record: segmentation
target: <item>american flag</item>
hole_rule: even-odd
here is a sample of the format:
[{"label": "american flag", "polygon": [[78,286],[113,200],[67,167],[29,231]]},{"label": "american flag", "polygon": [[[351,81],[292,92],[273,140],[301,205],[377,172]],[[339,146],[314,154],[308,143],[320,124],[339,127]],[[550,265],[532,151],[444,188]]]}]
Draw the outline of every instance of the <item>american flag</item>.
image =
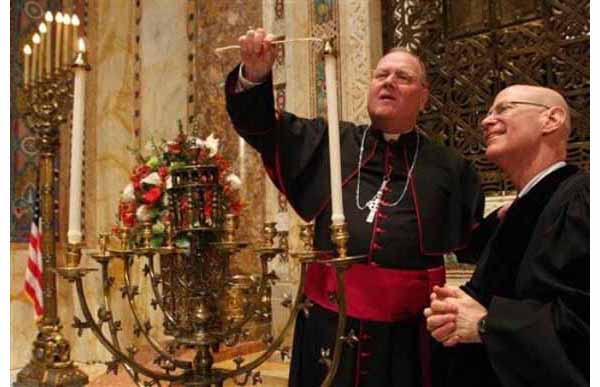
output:
[{"label": "american flag", "polygon": [[39,202],[37,194],[36,199],[34,204],[33,215],[29,237],[29,253],[25,275],[24,291],[33,303],[35,316],[37,318],[43,315],[42,275],[43,268],[41,247],[42,233],[40,222],[39,210]]}]

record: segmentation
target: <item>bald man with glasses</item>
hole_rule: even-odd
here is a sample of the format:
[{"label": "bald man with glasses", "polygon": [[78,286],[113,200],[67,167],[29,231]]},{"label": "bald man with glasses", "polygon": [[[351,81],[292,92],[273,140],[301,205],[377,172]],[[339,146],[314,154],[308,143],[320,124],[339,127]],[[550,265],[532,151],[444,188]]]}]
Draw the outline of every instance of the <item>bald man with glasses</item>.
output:
[{"label": "bald man with glasses", "polygon": [[589,265],[590,261],[589,196],[589,176],[566,162],[568,140],[571,129],[571,121],[569,109],[563,97],[552,89],[516,84],[500,92],[481,124],[486,146],[486,156],[505,172],[518,191],[518,197],[502,217],[492,214],[483,221],[480,228],[490,230],[492,235],[484,249],[472,278],[462,287],[435,287],[431,297],[431,306],[425,310],[428,329],[436,340],[453,349],[448,386],[560,387],[589,385],[589,312]]}]

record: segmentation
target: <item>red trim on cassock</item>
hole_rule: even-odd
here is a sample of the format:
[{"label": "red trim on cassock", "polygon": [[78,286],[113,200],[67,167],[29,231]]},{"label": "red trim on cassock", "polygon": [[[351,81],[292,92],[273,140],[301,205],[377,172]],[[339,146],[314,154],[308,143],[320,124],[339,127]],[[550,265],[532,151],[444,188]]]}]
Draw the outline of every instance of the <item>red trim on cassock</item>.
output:
[{"label": "red trim on cassock", "polygon": [[[384,268],[369,264],[354,264],[345,274],[347,316],[364,320],[386,322],[411,321],[420,318],[425,307],[429,305],[430,294],[434,285],[444,286],[445,280],[445,267],[441,266],[432,269],[418,270],[403,270]],[[304,291],[307,297],[326,309],[337,312],[337,305],[331,302],[329,296],[336,291],[335,270],[330,266],[320,263],[310,263],[307,269],[307,276]]]}]

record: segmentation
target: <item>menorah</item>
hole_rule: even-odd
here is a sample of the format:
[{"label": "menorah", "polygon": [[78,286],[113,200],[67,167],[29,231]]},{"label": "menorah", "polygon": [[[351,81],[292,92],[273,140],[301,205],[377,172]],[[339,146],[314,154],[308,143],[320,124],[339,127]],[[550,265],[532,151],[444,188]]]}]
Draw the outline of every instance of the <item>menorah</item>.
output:
[{"label": "menorah", "polygon": [[44,315],[38,322],[38,334],[33,344],[32,359],[17,375],[15,386],[79,386],[87,384],[88,378],[82,371],[75,367],[70,359],[70,345],[63,335],[61,325],[57,314],[56,265],[56,249],[54,227],[54,196],[55,188],[53,176],[54,161],[59,142],[59,127],[66,122],[73,105],[74,73],[86,72],[87,66],[81,51],[77,62],[73,62],[75,50],[74,43],[78,38],[79,18],[75,15],[71,16],[58,13],[55,18],[48,11],[45,16],[46,23],[40,23],[39,30],[41,37],[37,32],[32,36],[33,49],[27,44],[24,49],[25,58],[24,87],[27,102],[24,116],[27,127],[36,134],[39,156],[39,183],[42,230],[43,275],[42,280]]},{"label": "menorah", "polygon": [[[223,213],[222,188],[219,184],[217,166],[191,164],[171,169],[172,186],[167,189],[170,219],[167,225],[167,237],[163,245],[156,247],[151,242],[151,224],[147,222],[133,228],[121,227],[115,236],[116,246],[110,247],[110,234],[101,235],[98,251],[90,256],[100,264],[103,301],[95,313],[90,309],[84,288],[84,277],[95,268],[80,268],[80,250],[73,250],[67,258],[65,266],[57,269],[60,275],[75,285],[82,316],[76,317],[74,326],[81,333],[89,329],[114,358],[107,363],[110,370],[116,371],[120,363],[137,386],[160,386],[167,382],[171,386],[222,386],[226,379],[231,379],[238,385],[261,382],[260,372],[254,370],[280,349],[299,312],[310,313],[311,303],[302,295],[307,264],[314,261],[320,255],[312,249],[312,225],[302,226],[301,237],[304,242],[304,251],[291,254],[301,266],[299,287],[294,301],[286,300],[282,304],[291,310],[288,320],[277,338],[268,333],[261,338],[266,348],[255,360],[247,361],[239,355],[234,360],[236,369],[221,369],[213,367],[213,353],[218,352],[222,346],[233,346],[246,336],[245,326],[251,321],[269,318],[264,302],[269,286],[277,280],[276,273],[268,271],[268,262],[285,250],[273,244],[276,233],[275,222],[264,223],[262,240],[252,247],[260,263],[260,273],[254,276],[232,275],[229,270],[231,258],[250,244],[236,239],[237,217],[230,213]],[[109,275],[111,266],[117,262],[123,265],[123,287],[119,290],[127,302],[134,320],[134,335],[142,337],[155,354],[154,368],[143,364],[134,357],[139,350],[136,346],[122,347],[119,335],[122,323],[116,318],[110,296],[115,279]],[[324,348],[322,362],[330,368],[323,385],[330,386],[340,360],[342,343],[356,340],[353,333],[344,336],[345,324],[345,298],[343,292],[343,276],[346,269],[360,258],[341,256],[327,261],[336,268],[340,311],[337,340],[333,350]],[[161,344],[153,335],[150,320],[144,320],[136,298],[139,294],[139,288],[132,280],[132,271],[136,262],[143,263],[143,271],[150,280],[153,298],[152,303],[162,315],[165,330],[173,339]],[[157,262],[176,262],[179,269],[170,277],[168,287],[162,274],[157,269]],[[171,290],[174,285],[178,288],[178,307],[166,305],[165,292]],[[336,233],[339,250],[344,251],[347,237],[340,228]],[[177,354],[181,348],[195,350],[193,360],[186,360]],[[173,242],[183,236],[190,242],[184,249]]]}]

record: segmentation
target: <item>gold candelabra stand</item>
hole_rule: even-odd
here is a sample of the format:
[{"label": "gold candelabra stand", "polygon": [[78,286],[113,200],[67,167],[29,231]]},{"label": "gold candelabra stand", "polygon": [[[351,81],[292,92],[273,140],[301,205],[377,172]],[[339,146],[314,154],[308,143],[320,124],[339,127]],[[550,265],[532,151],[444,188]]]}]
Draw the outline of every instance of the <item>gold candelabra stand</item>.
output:
[{"label": "gold candelabra stand", "polygon": [[54,162],[59,143],[59,126],[65,123],[72,107],[72,96],[73,72],[67,68],[60,68],[51,73],[37,79],[26,86],[25,93],[27,100],[25,118],[27,125],[36,135],[39,152],[39,182],[42,231],[41,249],[43,257],[43,275],[42,279],[44,314],[38,322],[38,334],[34,341],[31,360],[17,375],[14,386],[81,386],[87,384],[89,378],[74,365],[70,358],[70,344],[63,335],[57,312],[56,259],[54,203],[55,185],[53,175]]},{"label": "gold candelabra stand", "polygon": [[[278,279],[275,272],[269,271],[268,264],[276,255],[284,253],[284,249],[275,245],[274,240],[278,233],[274,222],[264,223],[262,239],[252,248],[260,262],[261,272],[255,276],[232,275],[229,271],[230,258],[249,244],[236,239],[237,219],[233,214],[223,213],[222,190],[218,183],[218,168],[208,165],[190,165],[172,170],[172,187],[167,190],[170,210],[170,222],[167,226],[167,239],[162,247],[153,247],[151,241],[151,224],[144,224],[131,229],[121,228],[117,236],[118,244],[110,248],[109,234],[101,235],[98,252],[91,256],[100,264],[104,299],[95,314],[90,310],[84,289],[84,276],[93,269],[79,267],[79,250],[75,249],[73,259],[69,259],[66,266],[56,270],[75,286],[83,318],[75,317],[75,326],[80,332],[89,329],[114,358],[106,364],[115,372],[120,364],[138,386],[223,386],[225,379],[232,379],[237,385],[256,384],[261,381],[260,373],[254,370],[274,354],[282,345],[299,312],[308,313],[312,304],[302,296],[307,265],[317,259],[318,255],[312,248],[312,225],[303,226],[301,232],[305,250],[291,255],[301,264],[299,287],[294,300],[286,299],[282,304],[291,310],[288,320],[277,337],[267,334],[262,338],[266,348],[255,360],[247,361],[240,356],[233,358],[237,368],[228,370],[213,367],[213,354],[223,346],[233,346],[247,335],[245,325],[252,320],[264,320],[270,317],[267,293],[270,286]],[[122,347],[119,337],[121,322],[115,319],[111,301],[111,294],[115,279],[109,275],[109,268],[116,260],[123,264],[123,287],[119,289],[123,298],[127,300],[134,322],[134,335],[143,337],[155,353],[154,367],[148,367],[136,359],[137,346]],[[150,279],[153,298],[151,305],[160,310],[166,331],[173,339],[163,344],[153,336],[150,320],[144,320],[136,299],[140,288],[132,282],[132,270],[136,261],[144,263],[144,272]],[[329,359],[325,348],[323,361],[329,368],[329,374],[323,385],[330,385],[338,365],[343,343],[352,341],[343,334],[346,320],[345,315],[340,318],[333,357]],[[168,287],[165,274],[156,270],[157,261],[176,262],[181,269],[170,276],[169,283],[179,286],[178,307],[174,309],[168,305],[165,293]],[[357,258],[344,255],[326,262],[335,266],[338,277],[340,312],[345,313],[345,299],[343,293],[343,272]],[[191,348],[194,352],[193,360],[187,360],[178,355],[179,348]],[[335,233],[341,251],[345,251],[345,241],[342,227]],[[183,237],[189,242],[186,247],[177,247],[174,241]],[[183,199],[188,205],[179,205]],[[210,215],[206,211],[207,206],[211,208]]]}]

